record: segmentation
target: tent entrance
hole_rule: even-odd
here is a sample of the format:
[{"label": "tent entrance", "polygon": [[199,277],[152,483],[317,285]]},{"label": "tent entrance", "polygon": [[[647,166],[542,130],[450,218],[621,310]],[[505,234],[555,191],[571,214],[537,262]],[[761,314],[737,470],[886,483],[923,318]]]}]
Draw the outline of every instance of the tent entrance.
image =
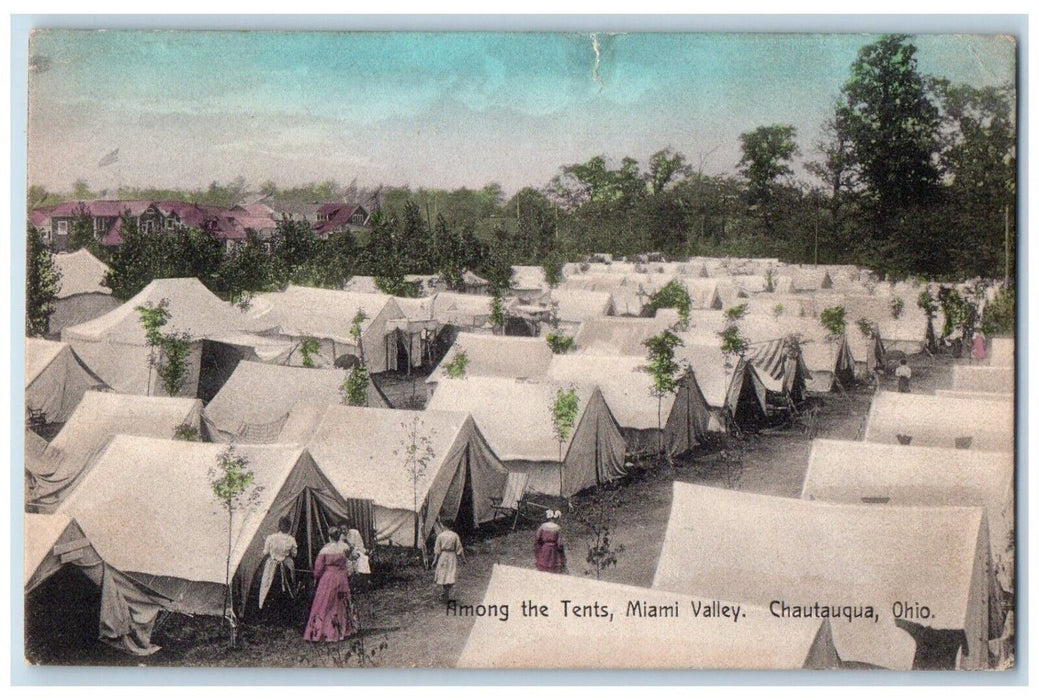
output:
[{"label": "tent entrance", "polygon": [[748,431],[755,431],[767,421],[767,417],[761,409],[757,393],[754,388],[752,380],[749,374],[744,372],[736,406],[732,419],[738,429]]},{"label": "tent entrance", "polygon": [[472,475],[469,456],[467,448],[464,463],[465,476],[462,493],[456,518],[456,530],[461,537],[465,538],[474,533],[477,528],[476,517],[474,505]]},{"label": "tent entrance", "polygon": [[28,594],[24,598],[25,624],[25,657],[33,663],[87,663],[96,655],[96,649],[106,647],[99,640],[101,597],[101,589],[76,565],[65,565]]},{"label": "tent entrance", "polygon": [[255,359],[255,355],[251,358],[247,358],[247,353],[232,345],[209,340],[203,340],[202,344],[197,397],[207,403],[213,399],[233,373],[240,361],[244,359]]}]

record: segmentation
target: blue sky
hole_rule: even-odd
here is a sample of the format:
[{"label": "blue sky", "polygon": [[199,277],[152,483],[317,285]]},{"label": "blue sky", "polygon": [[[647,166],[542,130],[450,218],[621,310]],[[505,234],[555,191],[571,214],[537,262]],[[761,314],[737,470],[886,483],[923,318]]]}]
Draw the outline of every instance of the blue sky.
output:
[{"label": "blue sky", "polygon": [[[793,123],[804,155],[811,158],[819,127],[837,96],[859,47],[875,38],[867,35],[720,34],[282,33],[258,32],[77,32],[61,30],[35,33],[30,48],[29,182],[60,191],[82,178],[95,188],[129,185],[195,187],[241,175],[254,185],[270,178],[284,185],[328,179],[417,186],[476,187],[497,180],[509,193],[523,186],[545,184],[563,164],[581,162],[597,154],[642,159],[667,145],[683,152],[695,164],[704,159],[706,173],[734,172],[739,156],[738,134],[764,124]],[[1015,48],[1010,39],[988,36],[921,35],[915,38],[921,71],[979,87],[1014,80]],[[120,163],[100,169],[98,159],[119,147]]]}]

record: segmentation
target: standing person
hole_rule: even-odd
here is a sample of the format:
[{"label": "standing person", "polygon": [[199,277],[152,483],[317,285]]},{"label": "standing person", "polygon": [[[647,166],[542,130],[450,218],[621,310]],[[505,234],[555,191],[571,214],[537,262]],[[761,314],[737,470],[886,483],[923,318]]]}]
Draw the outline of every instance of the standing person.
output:
[{"label": "standing person", "polygon": [[980,330],[976,330],[972,337],[972,341],[971,356],[973,361],[978,362],[985,360],[986,356],[986,339],[984,335]]},{"label": "standing person", "polygon": [[444,529],[437,537],[434,546],[435,584],[442,586],[444,602],[451,602],[450,594],[456,579],[459,560],[464,554],[461,538],[453,530],[454,520],[445,520]]},{"label": "standing person", "polygon": [[898,381],[898,392],[903,393],[910,393],[910,381],[912,374],[911,368],[909,367],[905,358],[901,358],[899,366],[895,369],[895,375]]},{"label": "standing person", "polygon": [[561,528],[558,523],[561,513],[557,510],[547,510],[546,515],[546,522],[539,527],[535,540],[535,558],[536,568],[540,571],[556,573],[562,573],[566,567],[566,561]]},{"label": "standing person", "polygon": [[348,561],[349,573],[354,582],[353,588],[357,589],[356,583],[358,582],[356,575],[368,576],[371,572],[368,554],[361,533],[355,528],[350,520],[340,523],[341,539],[350,549],[350,556]]},{"label": "standing person", "polygon": [[282,517],[278,523],[278,531],[268,536],[265,540],[263,552],[264,558],[258,598],[258,606],[261,611],[274,585],[274,596],[281,604],[278,608],[279,612],[284,613],[289,604],[296,596],[295,558],[298,550],[296,540],[290,535],[291,521],[288,517]]},{"label": "standing person", "polygon": [[337,642],[354,634],[358,627],[356,613],[352,605],[348,576],[348,560],[350,553],[348,545],[341,541],[341,530],[334,526],[329,529],[329,541],[319,553],[314,565],[314,576],[317,586],[308,621],[304,633],[304,640],[314,642]]}]

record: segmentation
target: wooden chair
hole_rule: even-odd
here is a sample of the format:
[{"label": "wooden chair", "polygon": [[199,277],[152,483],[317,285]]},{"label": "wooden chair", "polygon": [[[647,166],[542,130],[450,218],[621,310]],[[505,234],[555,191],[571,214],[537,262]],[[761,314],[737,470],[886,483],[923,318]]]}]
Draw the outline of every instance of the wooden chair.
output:
[{"label": "wooden chair", "polygon": [[513,520],[511,529],[515,530],[521,510],[524,504],[524,498],[529,480],[529,472],[509,472],[500,497],[492,497],[492,508],[496,515],[512,516]]}]

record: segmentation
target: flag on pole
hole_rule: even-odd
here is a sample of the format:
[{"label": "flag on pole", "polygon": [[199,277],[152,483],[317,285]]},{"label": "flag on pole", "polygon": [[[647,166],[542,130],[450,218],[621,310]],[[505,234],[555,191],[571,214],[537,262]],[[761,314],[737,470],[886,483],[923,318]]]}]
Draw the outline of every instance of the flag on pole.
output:
[{"label": "flag on pole", "polygon": [[106,155],[99,161],[98,166],[100,168],[110,165],[119,161],[119,148],[115,149]]}]

